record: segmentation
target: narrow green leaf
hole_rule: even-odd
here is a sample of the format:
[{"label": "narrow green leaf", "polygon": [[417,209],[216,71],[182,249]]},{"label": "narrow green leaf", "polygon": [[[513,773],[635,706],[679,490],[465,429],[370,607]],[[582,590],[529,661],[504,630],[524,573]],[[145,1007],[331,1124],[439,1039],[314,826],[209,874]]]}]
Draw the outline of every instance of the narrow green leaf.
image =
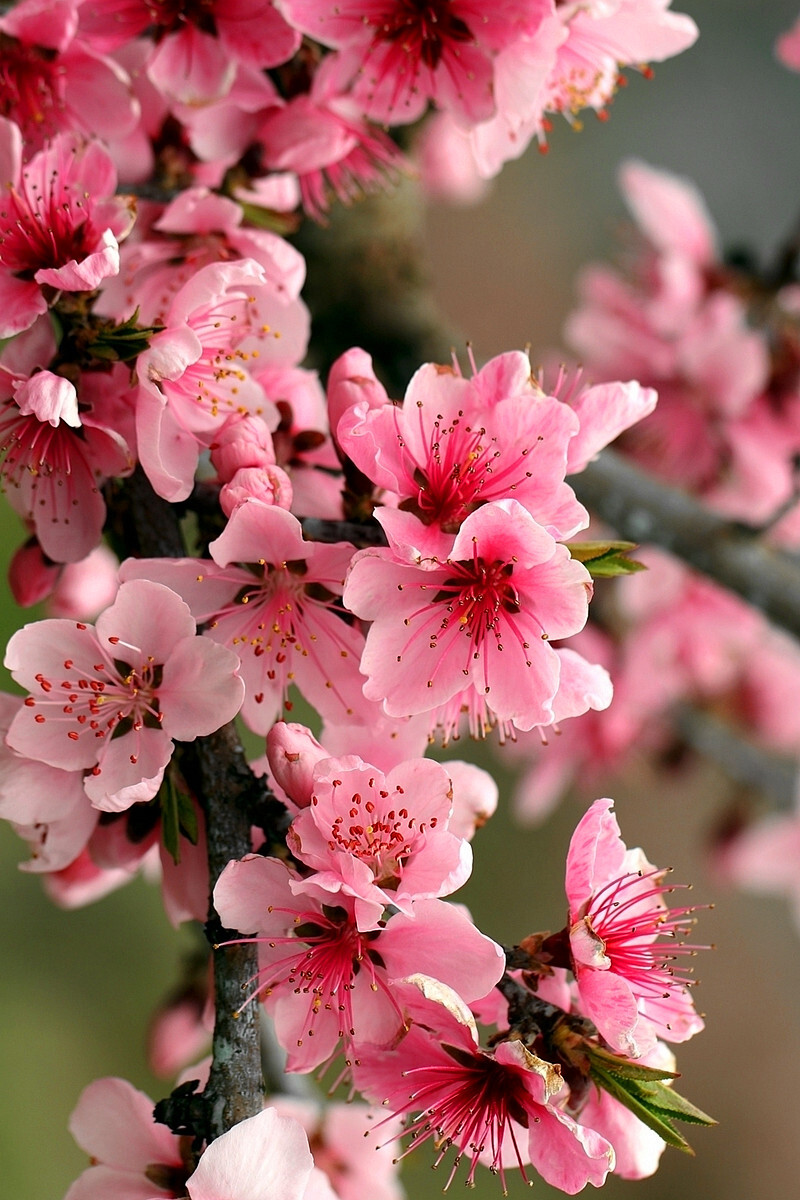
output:
[{"label": "narrow green leaf", "polygon": [[169,774],[167,774],[158,794],[161,806],[161,833],[163,845],[172,858],[176,865],[180,863],[180,823],[178,805],[178,796],[172,782]]},{"label": "narrow green leaf", "polygon": [[646,565],[627,556],[638,547],[635,543],[624,541],[610,541],[574,542],[565,543],[572,557],[585,565],[593,577],[609,577],[634,573],[646,569]]},{"label": "narrow green leaf", "polygon": [[586,1049],[592,1066],[596,1065],[622,1078],[638,1080],[658,1081],[666,1079],[679,1079],[679,1073],[669,1071],[663,1068],[650,1067],[633,1060],[627,1059],[596,1046],[589,1044]]},{"label": "narrow green leaf", "polygon": [[624,1081],[600,1068],[592,1068],[592,1077],[599,1085],[628,1109],[648,1127],[658,1134],[667,1144],[688,1154],[694,1153],[689,1144],[674,1127],[668,1117],[651,1108],[644,1099],[633,1093],[630,1089],[633,1081]]},{"label": "narrow green leaf", "polygon": [[177,813],[180,830],[192,845],[197,845],[198,837],[198,825],[196,808],[190,796],[183,790],[175,785],[175,790],[177,797]]}]

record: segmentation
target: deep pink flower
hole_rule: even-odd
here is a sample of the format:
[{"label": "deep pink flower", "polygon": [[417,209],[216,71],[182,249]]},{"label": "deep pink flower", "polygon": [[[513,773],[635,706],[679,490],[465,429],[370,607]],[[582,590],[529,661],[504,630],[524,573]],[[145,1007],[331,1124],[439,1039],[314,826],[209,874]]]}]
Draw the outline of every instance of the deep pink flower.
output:
[{"label": "deep pink flower", "polygon": [[670,1042],[684,1041],[703,1028],[702,1018],[695,1013],[688,988],[690,968],[674,965],[680,956],[693,955],[697,948],[682,941],[692,924],[693,907],[669,908],[664,898],[677,888],[663,882],[665,872],[649,864],[641,850],[627,850],[621,838],[611,800],[601,798],[593,803],[574,832],[567,857],[566,888],[569,905],[569,939],[581,1007],[615,1051],[637,1058],[653,1049],[658,1035]]},{"label": "deep pink flower", "polygon": [[356,1085],[371,1099],[398,1114],[412,1115],[406,1127],[414,1148],[432,1138],[439,1152],[435,1164],[440,1165],[452,1146],[456,1155],[444,1187],[446,1191],[464,1157],[469,1163],[466,1186],[474,1186],[477,1167],[481,1162],[498,1175],[505,1195],[507,1170],[518,1168],[527,1183],[526,1165],[531,1163],[545,1181],[571,1195],[589,1183],[600,1187],[615,1162],[612,1146],[597,1132],[579,1125],[561,1107],[568,1094],[558,1068],[532,1054],[520,1040],[502,1042],[492,1051],[481,1050],[473,1016],[458,996],[417,974],[398,992],[411,1018],[410,1028],[396,1047],[357,1045]]},{"label": "deep pink flower", "polygon": [[103,50],[112,49],[154,27],[156,36],[146,67],[150,80],[171,100],[194,105],[203,104],[224,95],[230,88],[238,62],[257,69],[277,66],[291,58],[300,44],[300,35],[289,26],[269,0],[205,0],[200,4],[187,0],[153,4],[143,0],[91,0],[83,3],[79,14],[81,33],[94,45]]},{"label": "deep pink flower", "polygon": [[116,172],[108,154],[97,142],[87,142],[71,132],[58,135],[23,167],[23,139],[16,124],[0,117],[0,186],[4,192],[0,219],[0,337],[7,338],[29,327],[48,307],[48,297],[63,291],[94,291],[103,280],[119,270],[118,242],[127,235],[133,224],[132,202],[127,197],[116,197]]},{"label": "deep pink flower", "polygon": [[430,101],[449,110],[467,124],[486,119],[494,112],[492,56],[534,21],[528,6],[505,0],[488,8],[476,0],[436,0],[424,3],[419,0],[339,0],[282,0],[281,6],[291,23],[313,38],[340,51],[339,71],[343,83],[352,80],[352,92],[368,118],[391,124],[412,122],[422,115]]},{"label": "deep pink flower", "polygon": [[378,929],[362,933],[356,925],[353,900],[341,894],[332,906],[330,893],[305,880],[280,860],[252,855],[226,866],[215,889],[214,902],[224,926],[256,934],[260,966],[250,1001],[259,995],[274,1020],[278,1039],[287,1052],[289,1071],[311,1071],[340,1050],[348,1051],[354,1040],[387,1044],[404,1025],[404,1016],[393,993],[393,982],[419,969],[455,988],[470,1001],[486,993],[502,974],[504,959],[501,948],[477,930],[462,909],[436,899],[416,901],[412,917],[399,912]]},{"label": "deep pink flower", "polygon": [[134,463],[127,443],[102,411],[93,411],[94,405],[81,406],[74,383],[46,369],[56,350],[49,320],[42,318],[10,342],[3,352],[0,364],[0,454],[5,456],[0,471],[11,505],[32,524],[44,553],[54,562],[77,562],[85,558],[99,543],[107,511],[100,484],[109,476],[130,474]]},{"label": "deep pink flower", "polygon": [[22,131],[28,155],[40,149],[57,134],[71,130],[87,136],[97,136],[108,141],[131,133],[140,114],[127,75],[115,62],[99,53],[77,34],[80,0],[22,0],[0,17],[0,33],[2,37],[2,62],[0,66],[0,114],[16,122]]},{"label": "deep pink flower", "polygon": [[[426,528],[417,532],[417,544],[424,554],[446,555],[463,521],[482,504],[513,498],[556,538],[570,537],[589,522],[586,513],[564,480],[569,442],[579,428],[570,407],[545,394],[532,378],[529,358],[520,351],[494,357],[470,379],[463,378],[457,370],[432,364],[423,365],[411,380],[402,405],[377,405],[371,389],[337,420],[336,439],[360,469],[382,489],[395,496],[405,512],[413,513]],[[403,516],[386,514],[386,520],[401,521]]]},{"label": "deep pink flower", "polygon": [[115,813],[155,795],[172,752],[173,740],[188,741],[217,729],[238,712],[245,688],[236,673],[237,659],[231,652],[196,634],[196,623],[182,600],[162,584],[139,580],[122,584],[114,604],[100,615],[95,626],[68,620],[48,620],[24,626],[9,642],[5,662],[14,679],[30,692],[8,734],[8,744],[23,755],[66,770],[88,770],[84,789],[95,806]]},{"label": "deep pink flower", "polygon": [[209,546],[214,561],[129,559],[121,567],[121,578],[155,578],[178,592],[190,607],[196,620],[208,625],[206,636],[238,653],[241,661],[240,673],[247,689],[241,716],[255,732],[265,734],[288,701],[289,686],[294,683],[322,714],[341,721],[358,718],[363,702],[358,664],[364,642],[361,632],[342,619],[339,597],[353,549],[348,543],[323,544],[304,541],[299,521],[284,510],[249,499],[233,512],[223,533]]},{"label": "deep pink flower", "polygon": [[[390,549],[364,550],[355,557],[345,588],[344,603],[357,615],[372,622],[360,668],[369,677],[363,691],[368,700],[382,700],[387,713],[398,716],[430,711],[461,695],[460,703],[476,704],[481,725],[484,711],[490,721],[521,729],[552,723],[562,662],[547,641],[573,635],[585,624],[591,587],[589,573],[537,523],[518,502],[511,500],[482,506],[466,518],[446,558],[420,558],[413,548],[395,541]],[[392,525],[383,520],[392,539]],[[393,514],[381,509],[381,518]]]}]

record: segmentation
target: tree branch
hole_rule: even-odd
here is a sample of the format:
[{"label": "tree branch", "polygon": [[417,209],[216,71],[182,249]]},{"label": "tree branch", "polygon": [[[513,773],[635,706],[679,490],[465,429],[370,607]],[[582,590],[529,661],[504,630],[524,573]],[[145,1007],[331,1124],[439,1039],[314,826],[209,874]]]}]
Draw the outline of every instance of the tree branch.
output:
[{"label": "tree branch", "polygon": [[800,640],[800,563],[789,555],[765,543],[761,532],[723,519],[686,494],[649,477],[613,451],[606,450],[582,472],[569,478],[580,501],[627,540],[661,546],[764,613],[773,622]]}]

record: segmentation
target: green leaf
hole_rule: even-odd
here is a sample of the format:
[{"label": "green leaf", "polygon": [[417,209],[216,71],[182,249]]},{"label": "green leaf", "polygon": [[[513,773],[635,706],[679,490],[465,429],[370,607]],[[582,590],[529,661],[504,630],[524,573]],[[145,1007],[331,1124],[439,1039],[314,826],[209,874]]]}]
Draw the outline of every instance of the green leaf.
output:
[{"label": "green leaf", "polygon": [[182,779],[179,775],[176,780],[176,771],[168,769],[158,794],[161,809],[162,831],[162,841],[165,848],[177,865],[181,862],[180,840],[183,835],[192,845],[196,845],[198,840],[198,825],[196,808],[191,796],[185,787],[181,786]]},{"label": "green leaf", "polygon": [[619,1077],[635,1080],[658,1081],[679,1078],[679,1073],[669,1071],[663,1068],[658,1068],[647,1066],[636,1061],[621,1057],[594,1045],[588,1045],[586,1049],[592,1066],[597,1065]]},{"label": "green leaf", "polygon": [[168,773],[162,783],[159,793],[159,799],[161,806],[161,833],[163,845],[172,858],[176,865],[180,863],[180,822],[178,812],[178,795],[172,783],[171,777]]},{"label": "green leaf", "polygon": [[[678,1094],[661,1079],[635,1077],[632,1071],[643,1072],[652,1070],[602,1052],[598,1053],[592,1048],[591,1078],[656,1133],[669,1145],[686,1153],[693,1154],[691,1147],[673,1125],[674,1119],[697,1125],[710,1126],[716,1122]],[[620,1063],[614,1070],[600,1063],[600,1056]],[[665,1077],[674,1077],[671,1072],[657,1072]]]},{"label": "green leaf", "polygon": [[602,578],[630,574],[647,569],[644,564],[627,556],[638,547],[636,543],[625,541],[597,541],[595,542],[573,542],[565,543],[570,552],[572,558],[583,563],[593,577]]},{"label": "green leaf", "polygon": [[138,326],[138,307],[129,319],[117,325],[103,325],[94,331],[87,348],[95,358],[106,361],[132,362],[147,348],[153,335],[163,330],[162,326]]}]

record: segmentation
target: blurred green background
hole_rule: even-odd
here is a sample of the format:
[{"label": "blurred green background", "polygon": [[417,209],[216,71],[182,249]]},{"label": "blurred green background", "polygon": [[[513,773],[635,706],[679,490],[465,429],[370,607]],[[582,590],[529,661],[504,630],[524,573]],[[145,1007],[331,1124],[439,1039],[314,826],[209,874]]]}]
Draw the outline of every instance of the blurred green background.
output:
[{"label": "blurred green background", "polygon": [[[704,192],[726,243],[746,243],[772,253],[800,216],[800,79],[773,62],[772,42],[796,18],[799,0],[675,0],[674,8],[693,14],[701,29],[701,42],[682,57],[658,67],[652,82],[634,77],[602,127],[589,116],[583,134],[557,125],[546,159],[534,152],[505,169],[489,198],[478,209],[431,211],[425,236],[434,289],[445,312],[483,356],[530,342],[539,350],[557,344],[563,320],[573,301],[576,270],[589,258],[610,256],[623,211],[614,182],[618,162],[630,155],[693,177]],[[643,845],[652,861],[674,865],[677,879],[694,881],[697,903],[716,901],[715,912],[702,916],[700,939],[716,942],[719,949],[700,961],[698,1003],[708,1016],[708,1030],[677,1052],[684,1094],[719,1120],[718,1129],[691,1132],[695,1160],[667,1150],[657,1177],[640,1184],[611,1181],[604,1192],[611,1199],[637,1195],[643,1200],[791,1197],[797,1194],[798,1127],[795,1096],[800,1060],[800,939],[782,903],[722,892],[708,874],[702,845],[730,786],[718,768],[699,763],[664,775],[642,762],[610,787],[626,841]],[[38,881],[15,870],[24,850],[6,826],[0,829],[0,1192],[17,1200],[58,1200],[87,1161],[66,1133],[67,1118],[83,1086],[106,1073],[124,1076],[157,1097],[167,1090],[146,1072],[143,1047],[150,1011],[178,979],[178,957],[193,941],[169,928],[156,890],[140,880],[84,911],[62,913],[45,900]],[[463,895],[481,928],[500,940],[514,941],[536,929],[559,928],[564,918],[563,863],[570,832],[593,794],[574,794],[540,830],[518,830],[504,809],[475,839],[476,871]],[[445,1179],[429,1172],[430,1150],[407,1160],[406,1183],[411,1200],[435,1196]],[[3,591],[3,637],[23,621]],[[20,539],[18,524],[9,519],[2,532],[6,560]],[[483,1173],[476,1196],[497,1197],[499,1182]],[[515,1180],[510,1194],[521,1198],[524,1188]],[[554,1194],[537,1182],[538,1197]]]}]

